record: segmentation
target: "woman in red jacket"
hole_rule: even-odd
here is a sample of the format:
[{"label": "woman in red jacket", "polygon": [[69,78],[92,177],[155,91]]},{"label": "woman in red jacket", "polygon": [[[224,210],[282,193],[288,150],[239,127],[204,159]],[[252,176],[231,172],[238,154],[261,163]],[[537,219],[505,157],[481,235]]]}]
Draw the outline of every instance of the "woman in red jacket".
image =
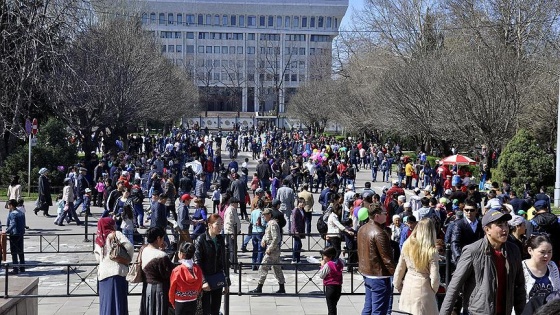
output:
[{"label": "woman in red jacket", "polygon": [[193,315],[196,313],[197,305],[197,298],[202,290],[202,281],[203,277],[201,268],[192,261],[195,251],[195,247],[193,243],[186,242],[181,245],[179,251],[180,265],[173,269],[171,276],[171,282],[169,292],[169,301],[175,310],[175,314],[179,315]]}]

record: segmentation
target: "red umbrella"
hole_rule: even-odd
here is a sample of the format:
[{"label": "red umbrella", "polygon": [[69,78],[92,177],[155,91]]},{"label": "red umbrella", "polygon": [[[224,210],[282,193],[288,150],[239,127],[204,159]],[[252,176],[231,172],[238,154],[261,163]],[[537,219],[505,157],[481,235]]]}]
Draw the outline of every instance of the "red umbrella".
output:
[{"label": "red umbrella", "polygon": [[441,160],[442,165],[476,165],[476,161],[465,156],[459,154],[455,155],[449,156]]}]

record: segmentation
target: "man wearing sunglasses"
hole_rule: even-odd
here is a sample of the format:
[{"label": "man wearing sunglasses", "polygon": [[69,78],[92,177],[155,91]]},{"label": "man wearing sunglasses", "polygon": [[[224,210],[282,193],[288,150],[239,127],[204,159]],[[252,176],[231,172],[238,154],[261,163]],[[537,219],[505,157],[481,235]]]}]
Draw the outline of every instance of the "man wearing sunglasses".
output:
[{"label": "man wearing sunglasses", "polygon": [[463,210],[464,218],[457,221],[453,228],[451,239],[452,257],[452,261],[455,265],[460,257],[463,249],[465,246],[473,243],[483,237],[483,229],[481,224],[477,218],[477,206],[472,200],[466,200]]}]

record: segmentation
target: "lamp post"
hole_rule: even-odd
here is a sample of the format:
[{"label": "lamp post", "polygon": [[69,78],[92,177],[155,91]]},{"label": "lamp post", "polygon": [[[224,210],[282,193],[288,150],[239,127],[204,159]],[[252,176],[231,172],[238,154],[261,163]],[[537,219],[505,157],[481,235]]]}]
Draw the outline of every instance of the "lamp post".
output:
[{"label": "lamp post", "polygon": [[556,176],[554,192],[554,206],[559,208],[560,204],[560,150],[560,95],[560,77],[559,79],[559,95],[558,104],[557,127],[557,133],[556,156],[556,163],[555,174]]}]

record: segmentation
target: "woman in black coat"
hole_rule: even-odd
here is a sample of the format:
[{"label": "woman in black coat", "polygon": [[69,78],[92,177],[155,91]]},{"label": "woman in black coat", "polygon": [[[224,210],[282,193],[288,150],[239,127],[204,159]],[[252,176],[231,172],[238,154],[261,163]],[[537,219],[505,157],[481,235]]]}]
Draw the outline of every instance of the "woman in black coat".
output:
[{"label": "woman in black coat", "polygon": [[48,170],[45,168],[41,168],[39,172],[40,176],[39,178],[38,191],[39,194],[35,209],[34,210],[35,215],[37,215],[38,211],[43,211],[43,215],[48,217],[50,216],[48,212],[49,208],[52,204],[51,190],[50,181],[48,177]]}]

